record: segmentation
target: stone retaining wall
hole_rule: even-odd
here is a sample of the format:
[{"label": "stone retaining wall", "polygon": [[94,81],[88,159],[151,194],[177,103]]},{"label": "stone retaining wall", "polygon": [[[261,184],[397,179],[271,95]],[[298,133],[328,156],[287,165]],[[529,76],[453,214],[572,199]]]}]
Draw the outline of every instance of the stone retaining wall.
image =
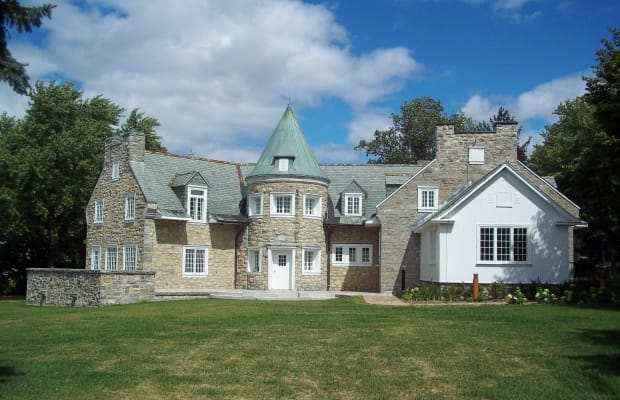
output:
[{"label": "stone retaining wall", "polygon": [[28,278],[26,300],[26,304],[30,305],[51,306],[66,306],[89,307],[116,304],[126,304],[154,300],[155,296],[154,278],[155,273],[150,271],[136,271],[132,272],[118,271],[96,271],[76,269],[47,269],[37,268],[28,270]]}]

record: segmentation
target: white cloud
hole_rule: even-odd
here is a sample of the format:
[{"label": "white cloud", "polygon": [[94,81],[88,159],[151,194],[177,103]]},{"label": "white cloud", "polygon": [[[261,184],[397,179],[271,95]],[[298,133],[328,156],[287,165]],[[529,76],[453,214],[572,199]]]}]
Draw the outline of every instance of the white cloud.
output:
[{"label": "white cloud", "polygon": [[358,161],[360,157],[360,152],[354,150],[354,146],[351,144],[344,144],[329,143],[315,147],[312,149],[315,155],[320,162],[345,163],[350,163]]},{"label": "white cloud", "polygon": [[[45,21],[45,29],[49,31],[49,49],[23,46],[17,55],[30,62],[29,73],[35,79],[57,74],[80,82],[86,96],[102,95],[129,109],[136,107],[160,120],[164,145],[174,152],[187,152],[191,147],[196,155],[211,157],[219,153],[232,160],[237,156],[246,159],[255,153],[253,149],[237,150],[244,138],[256,139],[268,136],[281,114],[285,99],[290,97],[298,108],[319,104],[324,98],[333,96],[342,100],[358,112],[384,96],[400,89],[404,80],[421,68],[404,47],[380,48],[368,53],[354,54],[350,51],[347,30],[336,22],[332,11],[321,5],[312,5],[296,1],[268,0],[258,2],[236,1],[194,1],[172,2],[161,0],[126,1],[122,0],[76,3],[61,0],[50,21]],[[0,99],[7,97],[0,91]]]},{"label": "white cloud", "polygon": [[[476,94],[470,97],[461,110],[476,120],[486,120],[494,114],[501,105],[510,111],[520,123],[536,117],[552,123],[555,119],[553,113],[559,104],[567,100],[583,95],[585,91],[585,84],[582,77],[585,73],[581,72],[550,80],[514,97],[510,97],[493,94],[487,96]],[[503,98],[501,103],[492,99]]]},{"label": "white cloud", "polygon": [[548,122],[553,120],[552,114],[559,104],[565,100],[574,98],[585,93],[585,83],[582,78],[585,73],[579,73],[555,79],[537,86],[531,90],[520,94],[516,100],[515,112],[518,117],[524,119],[539,117],[545,118]]},{"label": "white cloud", "polygon": [[471,96],[470,98],[462,108],[462,110],[466,115],[471,117],[475,120],[480,121],[484,121],[488,120],[489,116],[493,115],[498,108],[492,105],[490,100],[478,94]]},{"label": "white cloud", "polygon": [[353,146],[358,144],[360,140],[372,140],[375,130],[383,130],[389,128],[392,124],[392,119],[390,113],[386,111],[384,112],[377,110],[365,110],[358,113],[350,123],[348,127],[348,140]]}]

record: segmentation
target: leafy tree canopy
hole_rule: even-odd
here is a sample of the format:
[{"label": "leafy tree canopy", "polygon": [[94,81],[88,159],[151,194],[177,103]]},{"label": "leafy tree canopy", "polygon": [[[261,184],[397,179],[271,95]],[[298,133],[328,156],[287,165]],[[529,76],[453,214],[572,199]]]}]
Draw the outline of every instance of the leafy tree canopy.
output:
[{"label": "leafy tree canopy", "polygon": [[0,80],[7,82],[13,89],[16,93],[25,94],[30,87],[29,78],[25,70],[27,64],[17,61],[8,49],[8,42],[7,40],[10,35],[9,30],[15,28],[18,33],[31,32],[33,27],[40,27],[44,18],[51,18],[51,13],[55,5],[49,4],[44,4],[40,6],[25,7],[20,5],[17,0],[0,0]]},{"label": "leafy tree canopy", "polygon": [[[101,96],[85,99],[81,91],[75,88],[72,83],[49,83],[37,82],[30,94],[29,108],[22,119],[17,119],[4,114],[0,116],[0,230],[0,272],[13,271],[23,275],[27,267],[83,267],[85,228],[84,210],[103,163],[104,139],[116,134],[123,108]],[[155,148],[163,148],[154,129],[160,123],[154,118],[146,116],[135,109],[123,126],[144,129],[148,128]]]},{"label": "leafy tree canopy", "polygon": [[616,138],[620,138],[620,29],[615,28],[610,30],[612,34],[612,40],[606,39],[602,40],[603,48],[596,52],[598,61],[597,65],[593,67],[594,76],[585,78],[587,89],[586,99],[594,108],[595,117],[602,128],[608,134]]},{"label": "leafy tree canopy", "polygon": [[[507,109],[500,107],[497,114],[490,118],[488,123],[484,121],[478,123],[461,111],[449,115],[445,113],[440,101],[429,97],[415,98],[410,102],[405,101],[400,108],[401,114],[392,114],[392,126],[385,130],[376,130],[371,141],[361,140],[355,149],[365,151],[370,158],[368,163],[395,163],[415,163],[421,160],[429,160],[435,158],[436,146],[436,124],[444,122],[454,123],[456,131],[492,131],[496,122],[514,122],[514,119]],[[525,144],[519,147],[519,159],[525,162],[528,140]]]}]

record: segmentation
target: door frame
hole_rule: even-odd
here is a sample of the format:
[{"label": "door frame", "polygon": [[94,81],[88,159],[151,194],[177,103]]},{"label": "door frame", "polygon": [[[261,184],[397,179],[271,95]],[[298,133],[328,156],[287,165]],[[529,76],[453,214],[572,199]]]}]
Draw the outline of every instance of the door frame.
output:
[{"label": "door frame", "polygon": [[[295,247],[282,247],[268,246],[268,264],[267,268],[268,280],[268,290],[295,290],[295,275],[296,270],[295,255]],[[290,254],[289,283],[289,289],[272,289],[272,275],[270,271],[273,262],[272,251],[283,252],[287,252]]]}]

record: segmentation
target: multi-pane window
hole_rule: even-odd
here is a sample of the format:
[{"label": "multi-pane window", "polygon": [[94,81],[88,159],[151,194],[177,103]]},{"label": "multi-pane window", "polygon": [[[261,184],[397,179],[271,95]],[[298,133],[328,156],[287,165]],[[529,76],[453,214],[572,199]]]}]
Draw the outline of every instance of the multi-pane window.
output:
[{"label": "multi-pane window", "polygon": [[103,223],[104,207],[104,200],[100,198],[95,200],[94,209],[94,223],[98,223],[99,224]]},{"label": "multi-pane window", "polygon": [[260,257],[261,253],[259,249],[251,249],[249,250],[248,251],[248,272],[255,273],[259,273],[260,271]]},{"label": "multi-pane window", "polygon": [[527,228],[521,227],[502,227],[484,226],[479,228],[479,256],[478,258],[480,262],[499,263],[515,263],[528,261],[527,250]]},{"label": "multi-pane window", "polygon": [[332,246],[332,260],[333,264],[337,265],[360,266],[372,266],[372,245],[362,244],[337,244]]},{"label": "multi-pane window", "polygon": [[120,176],[120,163],[118,160],[114,160],[112,164],[112,179],[118,179]]},{"label": "multi-pane window", "polygon": [[335,247],[334,254],[334,261],[337,262],[343,262],[343,247]]},{"label": "multi-pane window", "polygon": [[258,216],[262,215],[262,207],[263,209],[262,200],[262,193],[255,193],[248,196],[248,215],[251,216]]},{"label": "multi-pane window", "polygon": [[418,211],[432,211],[437,210],[438,206],[438,189],[433,187],[418,187]]},{"label": "multi-pane window", "polygon": [[303,260],[302,273],[307,274],[316,274],[320,273],[320,251],[317,249],[303,249]]},{"label": "multi-pane window", "polygon": [[184,246],[183,259],[183,276],[203,276],[208,274],[207,262],[208,258],[208,251],[207,247],[197,246]]},{"label": "multi-pane window", "polygon": [[354,216],[362,216],[362,194],[345,194],[345,215]]},{"label": "multi-pane window", "polygon": [[371,262],[370,255],[370,248],[368,247],[362,247],[362,263],[369,263]]},{"label": "multi-pane window", "polygon": [[135,216],[135,194],[133,193],[128,193],[125,197],[125,220],[127,221],[134,220]]},{"label": "multi-pane window", "polygon": [[271,215],[282,216],[293,216],[295,212],[294,198],[294,194],[288,193],[271,193]]},{"label": "multi-pane window", "polygon": [[206,222],[206,210],[207,190],[203,188],[188,187],[188,194],[187,205],[188,213],[192,221],[202,222]]},{"label": "multi-pane window", "polygon": [[320,217],[321,213],[321,200],[320,196],[308,194],[304,194],[304,216],[309,217]]},{"label": "multi-pane window", "polygon": [[123,249],[123,270],[128,271],[135,271],[137,268],[137,248],[135,244],[133,245],[125,245]]},{"label": "multi-pane window", "polygon": [[116,271],[118,266],[118,249],[116,245],[106,246],[105,268],[105,270],[112,271]]},{"label": "multi-pane window", "polygon": [[91,270],[99,270],[100,268],[101,256],[101,246],[97,245],[93,245],[91,249]]},{"label": "multi-pane window", "polygon": [[357,252],[357,248],[355,247],[349,247],[349,262],[351,263],[355,263],[357,260],[357,255],[356,257]]}]

